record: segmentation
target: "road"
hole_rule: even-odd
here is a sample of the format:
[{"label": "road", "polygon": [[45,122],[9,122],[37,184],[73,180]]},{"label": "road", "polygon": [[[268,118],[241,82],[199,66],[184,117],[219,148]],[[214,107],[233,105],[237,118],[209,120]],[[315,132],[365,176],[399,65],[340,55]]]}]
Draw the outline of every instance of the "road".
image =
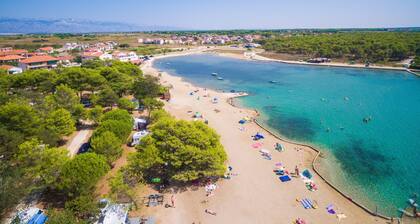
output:
[{"label": "road", "polygon": [[77,154],[77,153],[79,149],[83,144],[88,142],[89,139],[92,134],[92,130],[90,129],[84,129],[79,131],[78,131],[76,135],[70,140],[69,139],[69,143],[67,146],[68,151],[69,149],[69,153],[70,157],[72,157]]}]

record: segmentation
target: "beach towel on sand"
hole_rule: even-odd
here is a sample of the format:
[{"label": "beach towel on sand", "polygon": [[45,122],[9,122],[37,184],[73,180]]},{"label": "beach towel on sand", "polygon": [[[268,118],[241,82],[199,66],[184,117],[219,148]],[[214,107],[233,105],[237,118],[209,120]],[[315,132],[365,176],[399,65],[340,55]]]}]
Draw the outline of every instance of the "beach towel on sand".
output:
[{"label": "beach towel on sand", "polygon": [[305,169],[302,173],[303,176],[309,179],[313,178],[312,177],[312,174],[308,171],[310,170]]},{"label": "beach towel on sand", "polygon": [[291,178],[287,175],[283,176],[279,177],[279,178],[281,181],[282,182],[286,182],[291,180]]}]

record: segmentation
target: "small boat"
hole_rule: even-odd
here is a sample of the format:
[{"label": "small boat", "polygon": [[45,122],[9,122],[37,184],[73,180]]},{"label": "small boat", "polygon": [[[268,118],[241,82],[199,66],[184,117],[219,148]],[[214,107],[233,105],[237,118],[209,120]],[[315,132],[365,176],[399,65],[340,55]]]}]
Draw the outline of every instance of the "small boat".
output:
[{"label": "small boat", "polygon": [[210,75],[215,76],[219,75],[217,74],[219,73],[213,73]]},{"label": "small boat", "polygon": [[409,200],[408,198],[408,202],[410,203],[410,205],[417,208],[418,206],[418,205],[415,200],[410,198]]},{"label": "small boat", "polygon": [[217,77],[217,80],[223,80],[223,78],[221,77]]},{"label": "small boat", "polygon": [[408,216],[414,217],[414,214],[411,213],[402,208],[399,208],[398,211]]},{"label": "small boat", "polygon": [[344,97],[344,100],[347,101],[349,100],[349,97],[345,96],[347,97]]},{"label": "small boat", "polygon": [[270,80],[272,81],[268,81],[273,84],[278,83],[278,82],[274,80]]}]

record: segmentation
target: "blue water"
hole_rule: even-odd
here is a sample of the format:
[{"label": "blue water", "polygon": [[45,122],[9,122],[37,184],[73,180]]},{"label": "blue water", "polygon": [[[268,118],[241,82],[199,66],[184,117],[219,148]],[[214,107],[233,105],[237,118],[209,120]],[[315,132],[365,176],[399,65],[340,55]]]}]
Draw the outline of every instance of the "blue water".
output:
[{"label": "blue water", "polygon": [[[234,90],[247,92],[251,95],[239,99],[241,106],[258,109],[263,114],[262,119],[265,124],[285,137],[297,141],[308,143],[323,150],[327,156],[326,166],[336,170],[325,174],[337,184],[356,200],[362,202],[373,210],[378,205],[378,211],[387,215],[396,216],[398,207],[405,207],[407,199],[414,193],[420,194],[420,78],[405,72],[295,65],[272,62],[247,61],[211,55],[192,55],[160,59],[155,62],[156,67],[200,86],[227,91]],[[225,79],[221,82],[210,74],[216,72]],[[362,122],[365,117],[372,117],[368,123]],[[277,81],[274,85],[271,80]]]}]

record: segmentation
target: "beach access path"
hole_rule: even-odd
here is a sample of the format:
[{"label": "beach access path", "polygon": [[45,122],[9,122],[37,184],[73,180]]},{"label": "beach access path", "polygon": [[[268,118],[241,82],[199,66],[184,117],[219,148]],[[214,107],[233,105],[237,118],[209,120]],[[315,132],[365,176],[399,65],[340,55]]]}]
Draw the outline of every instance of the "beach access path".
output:
[{"label": "beach access path", "polygon": [[83,144],[87,143],[93,131],[90,129],[83,129],[78,131],[77,131],[73,138],[71,138],[66,146],[69,152],[69,156],[71,157],[75,156],[78,152],[80,148]]},{"label": "beach access path", "polygon": [[[166,208],[162,206],[157,208],[141,208],[145,215],[153,215],[159,223],[291,223],[297,218],[303,218],[308,223],[338,223],[337,217],[328,213],[326,207],[331,204],[338,213],[342,213],[348,216],[339,223],[358,223],[362,224],[371,223],[386,223],[386,220],[372,216],[342,196],[319,178],[316,174],[313,179],[318,187],[318,191],[312,192],[307,189],[303,181],[299,178],[292,178],[292,181],[282,183],[273,172],[276,163],[282,162],[289,172],[293,172],[296,165],[302,170],[307,169],[314,173],[310,166],[316,152],[311,149],[280,141],[267,133],[253,123],[242,125],[237,122],[245,116],[255,116],[255,111],[237,108],[232,106],[227,102],[229,98],[236,95],[229,93],[223,93],[196,87],[180,78],[159,71],[153,68],[151,60],[141,66],[145,74],[161,75],[161,83],[167,86],[171,85],[171,100],[165,104],[165,109],[174,116],[180,119],[192,120],[192,114],[199,111],[221,137],[221,141],[228,155],[228,165],[232,166],[234,174],[231,179],[217,182],[218,187],[213,197],[207,197],[204,188],[182,190],[175,193],[176,201],[176,208]],[[258,150],[250,146],[254,143],[251,136],[258,132],[263,133],[266,137],[262,142],[262,148],[272,151],[272,160],[267,160],[262,157]],[[319,207],[315,209],[306,209],[296,200],[306,198],[317,201]],[[285,149],[284,153],[273,150],[276,142],[280,142]],[[206,214],[204,209],[209,209],[217,213],[217,215]],[[210,101],[215,97],[219,97],[219,103],[214,104]],[[172,194],[166,194],[165,198],[170,198]],[[193,95],[189,94],[196,90],[200,90]],[[210,97],[203,97],[209,93]]]}]

